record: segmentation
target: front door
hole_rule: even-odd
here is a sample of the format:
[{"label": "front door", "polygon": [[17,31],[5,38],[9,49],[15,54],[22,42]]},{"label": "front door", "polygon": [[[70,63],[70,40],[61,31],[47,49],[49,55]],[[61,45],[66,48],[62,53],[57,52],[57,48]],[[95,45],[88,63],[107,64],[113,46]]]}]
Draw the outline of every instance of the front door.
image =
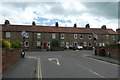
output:
[{"label": "front door", "polygon": [[46,42],[44,42],[43,45],[43,49],[46,49],[47,47]]}]

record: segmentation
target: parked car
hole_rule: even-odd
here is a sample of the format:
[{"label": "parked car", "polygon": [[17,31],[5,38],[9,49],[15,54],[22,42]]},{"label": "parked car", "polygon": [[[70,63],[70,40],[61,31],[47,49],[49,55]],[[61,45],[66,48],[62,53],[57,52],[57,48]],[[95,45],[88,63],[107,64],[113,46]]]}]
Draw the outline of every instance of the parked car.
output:
[{"label": "parked car", "polygon": [[71,45],[70,44],[69,49],[73,49],[73,45]]},{"label": "parked car", "polygon": [[83,46],[77,46],[78,51],[79,50],[83,50]]}]

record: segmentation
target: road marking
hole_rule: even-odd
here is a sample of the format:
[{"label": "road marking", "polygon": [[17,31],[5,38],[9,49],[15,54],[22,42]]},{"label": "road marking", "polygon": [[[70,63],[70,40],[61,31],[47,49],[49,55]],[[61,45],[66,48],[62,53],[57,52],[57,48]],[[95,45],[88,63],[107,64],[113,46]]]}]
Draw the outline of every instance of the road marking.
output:
[{"label": "road marking", "polygon": [[40,58],[36,58],[38,59],[38,66],[37,64],[38,71],[37,69],[38,73],[38,77],[37,75],[38,80],[40,80],[38,79],[42,80],[42,73],[41,69],[41,65],[40,61],[41,63]]},{"label": "road marking", "polygon": [[58,59],[56,58],[48,58],[49,61],[55,61],[58,66],[60,66],[60,63]]},{"label": "road marking", "polygon": [[106,78],[105,77],[95,72],[90,69],[83,66],[79,64],[77,65],[84,69],[91,72],[96,75],[102,78]]},{"label": "road marking", "polygon": [[119,65],[108,62],[96,59],[84,56],[85,58],[97,61],[99,62],[103,62],[107,64],[113,65],[117,67],[119,67]]},{"label": "road marking", "polygon": [[32,59],[36,59],[38,58],[31,56],[26,57]]}]

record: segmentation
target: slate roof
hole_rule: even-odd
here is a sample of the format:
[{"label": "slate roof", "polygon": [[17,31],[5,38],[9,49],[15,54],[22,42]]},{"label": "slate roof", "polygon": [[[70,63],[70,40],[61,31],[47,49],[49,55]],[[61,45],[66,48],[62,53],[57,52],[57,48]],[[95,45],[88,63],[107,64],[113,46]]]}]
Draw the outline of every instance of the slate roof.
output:
[{"label": "slate roof", "polygon": [[107,29],[95,28],[81,28],[67,27],[62,27],[48,26],[39,26],[25,25],[10,25],[8,26],[2,25],[2,30],[5,31],[23,31],[38,32],[44,32],[59,33],[75,33],[86,34],[90,34],[94,33],[99,34],[118,34],[118,32],[115,32],[115,31],[111,29]]}]

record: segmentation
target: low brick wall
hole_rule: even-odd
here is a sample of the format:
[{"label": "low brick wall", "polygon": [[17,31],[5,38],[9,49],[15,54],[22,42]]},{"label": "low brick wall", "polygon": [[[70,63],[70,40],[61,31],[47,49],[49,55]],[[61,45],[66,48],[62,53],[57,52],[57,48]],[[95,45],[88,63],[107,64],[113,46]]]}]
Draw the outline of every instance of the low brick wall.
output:
[{"label": "low brick wall", "polygon": [[1,80],[2,70],[2,49],[0,47],[0,78]]},{"label": "low brick wall", "polygon": [[7,70],[21,58],[21,49],[16,49],[18,50],[14,50],[6,52],[4,49],[2,52],[2,73],[3,73]]},{"label": "low brick wall", "polygon": [[[101,47],[97,47],[95,48],[96,52],[96,55],[99,55],[102,56],[100,55],[105,56],[116,58],[120,58],[120,47],[105,47],[99,48]],[[102,52],[101,51],[103,48],[105,50],[105,54]],[[109,53],[109,54],[108,55],[108,53]]]},{"label": "low brick wall", "polygon": [[120,48],[118,47],[110,47],[106,48],[106,55],[109,51],[110,54],[110,57],[119,58],[120,58]]}]

